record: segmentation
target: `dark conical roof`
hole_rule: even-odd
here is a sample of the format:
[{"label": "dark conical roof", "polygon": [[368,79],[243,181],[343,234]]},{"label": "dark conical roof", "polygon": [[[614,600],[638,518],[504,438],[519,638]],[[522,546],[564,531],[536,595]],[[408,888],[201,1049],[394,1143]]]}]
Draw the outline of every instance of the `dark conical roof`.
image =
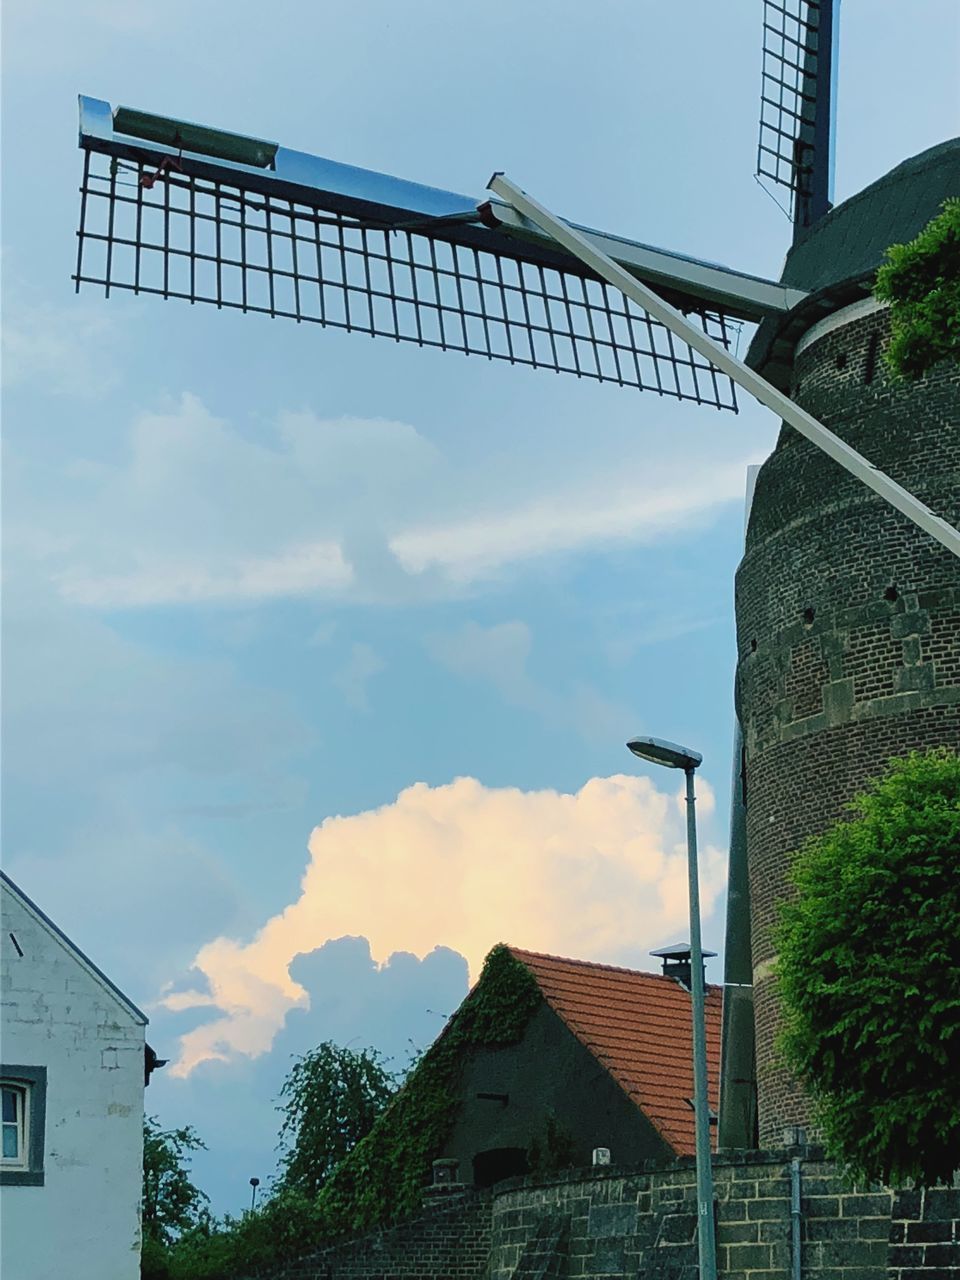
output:
[{"label": "dark conical roof", "polygon": [[747,355],[748,363],[782,388],[788,384],[794,341],[812,324],[833,311],[870,293],[874,276],[890,245],[912,240],[939,211],[946,198],[960,197],[960,137],[939,144],[905,161],[861,191],[840,204],[803,234],[788,253],[781,277],[783,283],[808,290],[811,296],[787,316],[762,322]]}]

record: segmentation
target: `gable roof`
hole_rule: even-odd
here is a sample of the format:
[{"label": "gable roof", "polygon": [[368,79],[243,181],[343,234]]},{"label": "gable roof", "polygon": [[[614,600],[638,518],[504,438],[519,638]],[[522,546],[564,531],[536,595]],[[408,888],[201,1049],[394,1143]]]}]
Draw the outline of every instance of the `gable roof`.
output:
[{"label": "gable roof", "polygon": [[[691,995],[672,977],[531,952],[510,946],[508,951],[531,971],[547,1003],[645,1115],[677,1155],[695,1154],[693,1090]],[[706,994],[708,1102],[714,1113],[718,1110],[722,987],[708,984]]]},{"label": "gable roof", "polygon": [[140,1025],[148,1025],[149,1019],[85,954],[7,874],[0,869],[0,881],[21,903],[26,909],[78,962],[96,981],[100,983],[132,1019]]}]

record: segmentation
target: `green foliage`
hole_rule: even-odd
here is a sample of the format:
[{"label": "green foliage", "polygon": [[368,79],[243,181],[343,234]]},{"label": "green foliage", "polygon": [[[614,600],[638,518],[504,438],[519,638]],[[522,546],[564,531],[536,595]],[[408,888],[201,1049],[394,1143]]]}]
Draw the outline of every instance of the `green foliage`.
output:
[{"label": "green foliage", "polygon": [[960,756],[944,748],[897,759],[851,806],[854,816],[807,843],[795,860],[792,877],[798,896],[782,908],[777,969],[785,1022],[781,1042],[786,1062],[815,1097],[829,1147],[856,1178],[898,1185],[911,1178],[923,1185],[950,1178],[960,1162],[960,825]]},{"label": "green foliage", "polygon": [[302,1192],[313,1199],[339,1163],[368,1132],[395,1092],[396,1080],[374,1048],[354,1051],[326,1041],[296,1061],[282,1085],[280,1109],[284,1116],[279,1139],[287,1148],[281,1157],[280,1188]]},{"label": "green foliage", "polygon": [[189,1175],[190,1153],[206,1147],[191,1127],[162,1131],[155,1117],[147,1117],[144,1122],[143,1151],[142,1228],[144,1238],[161,1246],[168,1245],[182,1233],[196,1225],[203,1216],[208,1197],[191,1183]]},{"label": "green foliage", "polygon": [[313,1203],[299,1191],[279,1190],[260,1207],[237,1218],[227,1215],[220,1224],[208,1219],[182,1235],[170,1252],[164,1280],[242,1280],[306,1252],[316,1237]]},{"label": "green foliage", "polygon": [[887,262],[878,269],[875,287],[875,297],[891,305],[891,342],[883,358],[896,376],[917,379],[943,359],[960,360],[960,198],[946,200],[941,211],[911,243],[894,245],[887,251]]}]

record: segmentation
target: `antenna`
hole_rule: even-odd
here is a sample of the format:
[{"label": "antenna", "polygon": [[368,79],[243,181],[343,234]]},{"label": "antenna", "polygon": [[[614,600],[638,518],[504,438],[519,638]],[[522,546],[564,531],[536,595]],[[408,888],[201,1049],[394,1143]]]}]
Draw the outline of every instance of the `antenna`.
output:
[{"label": "antenna", "polygon": [[832,208],[838,16],[840,0],[764,0],[763,31],[763,56],[757,177],[767,177],[789,190],[795,241],[803,230],[822,218]]}]

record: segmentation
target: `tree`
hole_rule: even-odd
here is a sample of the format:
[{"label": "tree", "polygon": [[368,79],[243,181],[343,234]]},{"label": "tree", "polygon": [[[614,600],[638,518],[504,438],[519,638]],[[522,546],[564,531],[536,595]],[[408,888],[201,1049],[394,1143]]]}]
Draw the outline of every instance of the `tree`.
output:
[{"label": "tree", "polygon": [[396,1079],[377,1050],[367,1048],[356,1052],[328,1041],[296,1060],[281,1088],[279,1109],[284,1115],[279,1141],[288,1148],[281,1154],[279,1187],[284,1190],[298,1190],[313,1199],[336,1167],[370,1129],[396,1091]]},{"label": "tree", "polygon": [[148,1116],[144,1122],[143,1158],[141,1275],[147,1280],[161,1280],[168,1275],[174,1246],[182,1237],[209,1222],[208,1197],[191,1182],[189,1174],[190,1153],[206,1147],[190,1126],[170,1131],[162,1131],[156,1118]]},{"label": "tree", "polygon": [[854,816],[808,842],[797,857],[791,874],[798,896],[782,908],[777,973],[785,1020],[781,1043],[787,1063],[814,1096],[828,1145],[857,1178],[897,1185],[910,1178],[924,1185],[950,1178],[960,1162],[960,836],[960,757],[948,749],[938,749],[896,760],[850,806]]},{"label": "tree", "polygon": [[912,242],[891,246],[887,253],[887,262],[878,269],[875,287],[876,297],[891,307],[891,341],[883,359],[896,376],[917,379],[943,359],[960,360],[960,199],[954,198],[944,202],[941,214],[929,222]]},{"label": "tree", "polygon": [[190,1152],[206,1148],[191,1126],[167,1131],[161,1130],[156,1117],[147,1117],[144,1122],[142,1218],[143,1234],[167,1246],[183,1232],[197,1225],[203,1215],[208,1197],[191,1182],[189,1176]]}]

